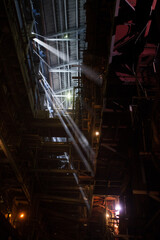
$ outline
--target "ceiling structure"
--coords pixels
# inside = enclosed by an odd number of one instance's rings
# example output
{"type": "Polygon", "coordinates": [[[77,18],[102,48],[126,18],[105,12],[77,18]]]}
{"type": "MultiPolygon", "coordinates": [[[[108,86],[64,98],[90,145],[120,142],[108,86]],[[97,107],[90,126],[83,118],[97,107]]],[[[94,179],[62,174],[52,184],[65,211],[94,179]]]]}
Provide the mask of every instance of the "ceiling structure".
{"type": "Polygon", "coordinates": [[[85,36],[86,26],[86,16],[84,7],[85,1],[65,1],[58,1],[48,1],[42,2],[41,10],[41,14],[37,12],[37,23],[34,28],[33,32],[38,38],[33,40],[37,43],[38,41],[37,47],[34,52],[35,54],[39,56],[42,61],[42,68],[41,70],[44,76],[47,77],[50,84],[59,100],[63,102],[64,108],[68,109],[68,108],[72,109],[73,107],[72,98],[73,94],[76,95],[78,91],[76,88],[78,85],[77,80],[81,75],[81,66],[83,59],[83,52],[86,48],[85,36]],[[46,44],[46,48],[43,47],[45,39],[46,44]],[[41,30],[38,25],[38,24],[42,24],[41,30]],[[41,22],[43,18],[43,22],[41,22]]]}
{"type": "Polygon", "coordinates": [[[158,239],[159,231],[160,205],[159,162],[160,158],[159,149],[159,46],[160,37],[159,20],[160,3],[155,0],[144,1],[136,0],[34,0],[30,1],[8,0],[0,2],[0,24],[1,28],[0,43],[1,56],[0,77],[0,207],[1,219],[0,235],[4,239],[48,240],[53,239],[61,240],[84,239],[158,239]]]}

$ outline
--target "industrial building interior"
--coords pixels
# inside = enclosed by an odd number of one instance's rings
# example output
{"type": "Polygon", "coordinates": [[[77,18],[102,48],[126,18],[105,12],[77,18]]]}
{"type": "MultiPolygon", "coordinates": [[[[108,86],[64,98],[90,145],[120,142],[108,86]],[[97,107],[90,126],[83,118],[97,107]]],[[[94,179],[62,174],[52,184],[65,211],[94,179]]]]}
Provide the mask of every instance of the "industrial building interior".
{"type": "Polygon", "coordinates": [[[160,219],[160,47],[160,1],[156,0],[0,0],[0,7],[0,185],[0,240],[119,240],[141,239],[148,240],[159,239],[160,219]]]}

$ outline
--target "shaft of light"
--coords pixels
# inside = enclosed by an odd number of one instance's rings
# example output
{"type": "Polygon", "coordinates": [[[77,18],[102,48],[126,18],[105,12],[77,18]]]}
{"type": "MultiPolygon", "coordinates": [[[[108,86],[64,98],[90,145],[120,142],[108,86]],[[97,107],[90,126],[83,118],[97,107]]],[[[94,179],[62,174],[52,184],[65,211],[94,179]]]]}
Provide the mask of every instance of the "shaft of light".
{"type": "MultiPolygon", "coordinates": [[[[58,103],[57,102],[60,100],[55,98],[54,99],[57,105],[58,105],[58,109],[56,105],[55,104],[56,110],[58,110],[62,117],[63,116],[66,120],[68,124],[69,124],[72,129],[73,131],[73,129],[70,122],[69,123],[68,118],[65,118],[69,115],[65,115],[64,110],[63,112],[61,105],[60,107],[58,103]]],[[[85,148],[84,148],[84,144],[79,140],[78,135],[77,138],[79,141],[83,149],[84,150],[85,150],[86,153],[89,153],[89,151],[85,148]]],[[[93,164],[93,162],[94,158],[91,157],[93,157],[90,153],[89,155],[89,161],[91,158],[93,164]]],[[[87,161],[87,165],[88,163],[88,162],[86,158],[84,160],[84,154],[82,160],[87,161]]],[[[78,147],[81,152],[82,154],[82,152],[79,147],[78,147]]],[[[81,154],[80,154],[81,156],[83,155],[81,154]]],[[[78,134],[74,134],[76,135],[78,134]]],[[[73,138],[74,140],[74,137],[73,138]]]]}
{"type": "MultiPolygon", "coordinates": [[[[79,185],[79,181],[76,173],[73,173],[73,175],[78,186],[79,186],[79,191],[80,189],[81,194],[86,205],[88,210],[90,210],[90,206],[88,200],[88,199],[84,191],[83,192],[83,188],[79,185]]],[[[72,164],[70,163],[72,171],[74,169],[75,170],[72,164]]]]}
{"type": "MultiPolygon", "coordinates": [[[[82,65],[81,68],[82,71],[87,78],[95,82],[96,84],[100,85],[102,84],[102,80],[103,79],[99,78],[99,74],[94,71],[89,67],[85,65],[82,65]]],[[[47,49],[55,55],[68,63],[69,63],[67,56],[67,55],[51,46],[36,38],[33,39],[33,40],[42,46],[47,49]]]]}
{"type": "Polygon", "coordinates": [[[78,153],[84,164],[86,168],[89,172],[91,172],[92,177],[94,174],[92,169],[87,160],[80,149],[73,136],[66,124],[63,119],[61,115],[59,110],[57,109],[55,104],[52,102],[51,98],[48,93],[46,89],[45,90],[45,86],[41,83],[43,82],[40,82],[42,87],[44,90],[49,101],[53,106],[53,107],[55,110],[64,128],[64,129],[69,137],[70,137],[73,144],[78,153]]]}
{"type": "Polygon", "coordinates": [[[63,106],[62,104],[58,98],[56,98],[56,95],[46,80],[44,78],[44,82],[46,83],[48,89],[50,89],[51,94],[54,98],[55,99],[57,104],[58,104],[58,108],[61,109],[61,108],[63,109],[62,114],[65,118],[68,123],[72,129],[72,130],[75,134],[82,147],[85,151],[87,155],[91,161],[92,162],[93,162],[95,155],[95,154],[88,142],[88,141],[81,131],[80,131],[78,127],[73,120],[68,114],[66,110],[62,108],[64,107],[63,106]]]}
{"type": "MultiPolygon", "coordinates": [[[[78,185],[79,185],[79,189],[83,198],[84,201],[86,205],[88,210],[90,210],[90,206],[88,200],[88,199],[84,191],[83,190],[83,189],[79,184],[79,181],[77,176],[76,173],[73,173],[73,175],[77,184],[78,185]]],[[[75,169],[72,167],[72,163],[71,165],[71,169],[75,169]]]]}
{"type": "Polygon", "coordinates": [[[82,71],[85,76],[89,79],[93,81],[98,85],[102,85],[102,80],[99,76],[99,73],[97,73],[94,71],[89,67],[85,65],[82,65],[81,68],[82,71]]]}
{"type": "MultiPolygon", "coordinates": [[[[86,205],[88,210],[90,210],[90,205],[88,201],[87,197],[82,187],[80,186],[79,181],[79,180],[76,173],[73,173],[73,175],[77,184],[79,187],[80,192],[86,205]]],[[[75,169],[72,163],[71,162],[72,161],[69,161],[70,163],[70,167],[72,170],[76,170],[75,169]]],[[[66,158],[69,160],[69,159],[66,153],[65,154],[66,158]]]]}
{"type": "MultiPolygon", "coordinates": [[[[81,131],[80,131],[78,127],[75,123],[73,119],[68,115],[66,110],[64,109],[62,113],[66,120],[70,126],[72,130],[75,134],[78,140],[82,147],[85,151],[87,155],[91,161],[92,162],[93,162],[95,155],[94,151],[92,150],[91,146],[90,146],[88,141],[81,131]]],[[[63,106],[59,99],[57,99],[58,105],[59,108],[63,108],[63,106]]],[[[53,94],[54,99],[57,97],[55,96],[57,95],[53,94]]]]}
{"type": "MultiPolygon", "coordinates": [[[[87,78],[95,82],[96,84],[101,85],[103,80],[99,77],[99,74],[94,71],[89,67],[85,65],[82,65],[81,68],[82,71],[87,78]]],[[[37,38],[33,38],[33,40],[42,46],[47,49],[55,55],[68,63],[69,63],[67,56],[67,55],[53,47],[40,40],[37,38]]]]}
{"type": "Polygon", "coordinates": [[[81,131],[80,131],[78,127],[70,116],[68,115],[66,110],[64,109],[63,108],[63,105],[57,97],[53,90],[45,79],[44,77],[43,80],[45,84],[47,87],[47,89],[49,89],[51,94],[54,98],[59,109],[62,109],[63,109],[62,113],[62,114],[70,126],[72,130],[75,134],[78,140],[82,147],[85,151],[87,155],[91,161],[92,162],[93,162],[95,155],[95,154],[88,142],[88,141],[81,131]]]}
{"type": "Polygon", "coordinates": [[[62,52],[47,44],[40,40],[36,38],[33,39],[33,40],[45,48],[51,52],[55,55],[61,58],[62,60],[67,61],[67,56],[62,52]]]}

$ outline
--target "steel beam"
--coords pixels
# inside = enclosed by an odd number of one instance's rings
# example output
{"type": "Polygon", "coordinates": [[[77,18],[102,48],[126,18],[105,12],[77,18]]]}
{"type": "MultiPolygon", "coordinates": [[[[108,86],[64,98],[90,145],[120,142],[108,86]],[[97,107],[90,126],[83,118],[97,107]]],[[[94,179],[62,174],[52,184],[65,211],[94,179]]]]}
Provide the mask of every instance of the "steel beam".
{"type": "Polygon", "coordinates": [[[48,163],[48,162],[59,161],[65,161],[67,163],[68,160],[64,158],[59,158],[53,157],[51,158],[47,157],[49,158],[45,157],[42,157],[44,158],[40,157],[39,160],[40,161],[48,163]]]}
{"type": "MultiPolygon", "coordinates": [[[[57,32],[57,22],[56,17],[55,4],[55,0],[52,0],[53,12],[54,21],[55,27],[55,32],[57,32]]],[[[61,88],[62,83],[61,74],[59,73],[60,87],[61,88]]],[[[56,42],[56,47],[58,51],[59,54],[59,52],[59,45],[57,41],[56,42]]],[[[58,61],[57,59],[59,65],[60,63],[60,55],[58,55],[58,59],[57,57],[58,61]]],[[[55,37],[57,37],[56,35],[55,37]]]]}
{"type": "Polygon", "coordinates": [[[134,235],[123,234],[119,234],[117,235],[113,234],[114,237],[120,239],[120,238],[123,239],[127,239],[125,240],[132,239],[142,239],[142,236],[138,235],[140,236],[134,235]]]}
{"type": "Polygon", "coordinates": [[[131,5],[132,4],[128,2],[128,0],[125,0],[125,1],[134,12],[135,10],[135,8],[131,5]]]}
{"type": "Polygon", "coordinates": [[[65,143],[51,142],[46,142],[42,144],[42,150],[52,153],[56,153],[60,152],[58,153],[68,152],[71,145],[65,143]]]}
{"type": "Polygon", "coordinates": [[[110,144],[105,143],[101,143],[101,146],[104,147],[118,156],[124,159],[126,159],[128,158],[124,155],[118,152],[117,151],[117,150],[109,145],[110,144]]]}
{"type": "MultiPolygon", "coordinates": [[[[158,210],[152,217],[152,219],[151,217],[149,221],[146,225],[145,227],[144,225],[144,230],[147,230],[151,224],[153,224],[154,221],[158,218],[160,214],[160,210],[158,210]]],[[[158,221],[159,221],[159,220],[158,219],[158,221]]]]}
{"type": "Polygon", "coordinates": [[[77,173],[77,170],[65,169],[46,169],[42,168],[44,169],[33,169],[29,170],[32,172],[47,173],[61,173],[59,174],[64,173],[66,173],[64,174],[69,173],[77,173]]]}
{"type": "Polygon", "coordinates": [[[33,51],[40,59],[50,70],[51,66],[38,54],[34,49],[33,51]]]}
{"type": "MultiPolygon", "coordinates": [[[[67,221],[65,220],[69,221],[78,222],[84,223],[82,222],[87,222],[87,219],[83,218],[69,216],[67,213],[65,214],[54,211],[47,211],[48,214],[53,216],[56,222],[58,221],[56,220],[60,218],[62,220],[67,221]]],[[[45,211],[46,213],[46,208],[45,211]]]]}
{"type": "Polygon", "coordinates": [[[134,188],[133,193],[135,195],[147,195],[152,198],[159,202],[160,202],[159,193],[158,191],[153,191],[139,190],[135,190],[134,188]]]}
{"type": "Polygon", "coordinates": [[[79,61],[76,61],[72,62],[68,62],[67,64],[63,64],[51,67],[51,69],[55,69],[59,68],[68,67],[73,65],[73,67],[81,62],[79,61]]]}
{"type": "Polygon", "coordinates": [[[56,97],[68,98],[67,97],[69,96],[67,95],[56,95],[56,97]]]}
{"type": "Polygon", "coordinates": [[[40,127],[45,128],[49,128],[47,127],[52,128],[59,128],[59,127],[63,128],[61,123],[59,119],[57,118],[40,119],[37,118],[38,119],[34,119],[28,124],[30,127],[34,126],[32,127],[42,128],[40,127]]]}
{"type": "Polygon", "coordinates": [[[55,26],[55,30],[57,33],[57,23],[56,18],[55,5],[55,0],[52,0],[53,12],[54,22],[55,26]]]}
{"type": "Polygon", "coordinates": [[[68,184],[67,182],[69,181],[70,183],[72,180],[72,184],[75,184],[73,175],[67,175],[69,176],[65,175],[61,175],[63,176],[57,175],[59,176],[51,175],[53,176],[45,175],[40,175],[40,176],[43,180],[44,182],[46,179],[47,183],[49,179],[50,184],[54,184],[52,185],[57,184],[55,185],[60,184],[61,186],[61,182],[64,182],[65,185],[65,183],[68,184]]]}
{"type": "Polygon", "coordinates": [[[67,61],[67,59],[64,53],[65,52],[61,52],[55,48],[47,44],[43,41],[42,41],[37,38],[35,38],[32,40],[36,42],[45,48],[53,54],[57,56],[58,57],[60,57],[63,61],[67,61]]]}
{"type": "MultiPolygon", "coordinates": [[[[78,16],[79,18],[78,14],[79,16],[78,11],[79,11],[78,6],[78,0],[76,0],[76,27],[78,30],[79,24],[78,16]]],[[[77,39],[76,44],[76,49],[77,61],[79,58],[79,48],[78,37],[78,33],[76,30],[76,41],[77,39]]]]}
{"type": "MultiPolygon", "coordinates": [[[[84,190],[81,186],[79,182],[79,178],[76,173],[73,173],[74,178],[77,185],[78,187],[79,185],[79,190],[83,199],[86,206],[89,211],[90,211],[91,206],[90,205],[89,200],[88,202],[88,197],[87,197],[85,192],[84,191],[84,190]]],[[[75,169],[72,163],[70,163],[71,170],[72,168],[74,170],[75,169]]]]}
{"type": "Polygon", "coordinates": [[[117,153],[117,150],[112,147],[108,144],[104,143],[101,143],[101,147],[102,146],[115,153],[117,153]]]}
{"type": "Polygon", "coordinates": [[[68,204],[84,205],[85,204],[83,199],[69,198],[57,196],[51,196],[47,195],[49,196],[45,195],[46,196],[39,195],[38,197],[40,201],[49,202],[60,202],[68,204]]]}
{"type": "Polygon", "coordinates": [[[71,145],[71,143],[67,142],[45,142],[41,145],[44,147],[52,147],[50,148],[54,147],[58,148],[61,147],[59,148],[64,147],[69,148],[71,145]]]}
{"type": "MultiPolygon", "coordinates": [[[[113,55],[113,52],[115,40],[115,34],[113,35],[112,36],[111,42],[110,49],[109,64],[111,64],[113,55]]],[[[113,17],[118,17],[119,10],[120,0],[116,0],[115,12],[115,16],[113,17]]]]}
{"type": "MultiPolygon", "coordinates": [[[[66,0],[64,0],[64,7],[65,21],[65,27],[66,31],[68,29],[68,25],[67,10],[67,5],[66,0]]],[[[70,61],[69,50],[69,44],[70,43],[66,42],[66,47],[67,51],[68,63],[70,61]]],[[[68,71],[67,77],[67,86],[69,89],[70,85],[70,74],[68,71]]],[[[68,70],[69,70],[69,64],[68,66],[68,70]]],[[[70,99],[69,101],[69,106],[70,104],[70,99]]]]}
{"type": "Polygon", "coordinates": [[[51,34],[46,36],[49,37],[54,37],[52,38],[60,36],[67,34],[78,33],[84,32],[85,31],[85,27],[76,28],[78,27],[75,28],[66,30],[66,31],[55,33],[57,34],[51,34]]]}
{"type": "Polygon", "coordinates": [[[51,69],[53,68],[49,69],[49,72],[56,73],[60,72],[61,73],[77,73],[77,71],[76,70],[66,69],[51,69]]]}
{"type": "Polygon", "coordinates": [[[0,135],[0,145],[8,160],[15,174],[17,179],[20,184],[25,195],[29,203],[31,200],[31,198],[30,193],[28,188],[24,182],[24,180],[17,165],[16,164],[15,160],[14,160],[10,151],[1,134],[0,135]]]}
{"type": "Polygon", "coordinates": [[[62,185],[63,186],[59,185],[54,185],[56,186],[48,186],[47,189],[51,189],[52,191],[52,188],[54,192],[55,190],[59,191],[57,190],[62,191],[66,191],[64,192],[69,191],[67,192],[72,191],[70,192],[75,191],[79,191],[79,186],[72,186],[74,187],[70,186],[66,186],[62,185]]]}
{"type": "Polygon", "coordinates": [[[63,93],[67,91],[68,93],[68,91],[72,91],[74,89],[72,88],[66,88],[68,89],[63,89],[59,91],[55,91],[55,94],[59,94],[63,93]]]}
{"type": "Polygon", "coordinates": [[[55,42],[57,41],[62,42],[74,42],[78,40],[79,41],[83,41],[81,39],[77,39],[65,38],[67,39],[63,38],[48,38],[44,37],[45,40],[55,42]]]}

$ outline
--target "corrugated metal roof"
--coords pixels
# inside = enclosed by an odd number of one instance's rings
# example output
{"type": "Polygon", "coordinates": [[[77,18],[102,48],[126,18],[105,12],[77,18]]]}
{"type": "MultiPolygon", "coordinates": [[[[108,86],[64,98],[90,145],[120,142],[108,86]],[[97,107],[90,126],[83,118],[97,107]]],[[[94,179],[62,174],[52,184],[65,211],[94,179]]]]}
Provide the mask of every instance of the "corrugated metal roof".
{"type": "MultiPolygon", "coordinates": [[[[46,37],[54,39],[53,41],[45,41],[60,53],[61,51],[66,56],[66,60],[61,59],[60,54],[56,56],[56,55],[46,50],[46,59],[51,68],[57,69],[56,72],[51,72],[49,75],[51,84],[54,90],[56,91],[70,88],[75,85],[75,81],[71,77],[80,75],[80,68],[76,67],[72,68],[72,64],[76,65],[82,61],[83,55],[83,51],[85,47],[84,38],[85,40],[85,27],[86,19],[84,5],[87,0],[46,0],[41,2],[43,3],[42,11],[44,19],[44,33],[41,34],[46,36],[46,37]],[[58,68],[61,71],[57,72],[58,68]]],[[[43,47],[41,47],[44,51],[43,47]]]]}

